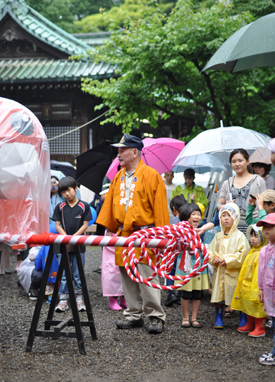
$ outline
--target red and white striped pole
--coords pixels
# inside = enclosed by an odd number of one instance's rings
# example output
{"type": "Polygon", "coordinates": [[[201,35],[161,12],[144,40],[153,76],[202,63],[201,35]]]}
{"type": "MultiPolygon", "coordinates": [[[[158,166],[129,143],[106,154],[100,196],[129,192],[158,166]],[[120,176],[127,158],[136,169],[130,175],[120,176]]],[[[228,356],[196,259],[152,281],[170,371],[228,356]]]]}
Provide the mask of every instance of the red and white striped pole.
{"type": "Polygon", "coordinates": [[[180,222],[180,223],[168,226],[150,228],[134,232],[130,237],[98,236],[80,236],[60,235],[48,233],[40,235],[32,235],[25,243],[21,243],[19,234],[11,236],[0,234],[0,243],[4,242],[12,244],[13,249],[21,250],[33,245],[44,245],[57,244],[64,245],[68,244],[75,245],[104,246],[126,247],[123,251],[123,259],[124,265],[129,276],[133,281],[147,285],[155,288],[168,290],[177,289],[189,282],[191,278],[198,276],[207,267],[208,259],[208,254],[205,246],[201,241],[199,236],[188,222],[180,222]],[[170,275],[176,257],[182,252],[183,259],[182,263],[184,263],[186,254],[187,249],[189,254],[195,256],[196,260],[194,267],[189,275],[175,276],[170,275]],[[140,274],[137,266],[144,258],[153,271],[151,276],[145,279],[140,274]],[[152,283],[151,281],[157,274],[162,278],[181,281],[177,285],[167,286],[152,283]],[[154,264],[147,251],[147,248],[151,248],[156,257],[156,264],[154,264]],[[141,247],[141,253],[138,259],[135,254],[135,247],[141,247]],[[201,266],[201,259],[203,262],[201,266]]]}

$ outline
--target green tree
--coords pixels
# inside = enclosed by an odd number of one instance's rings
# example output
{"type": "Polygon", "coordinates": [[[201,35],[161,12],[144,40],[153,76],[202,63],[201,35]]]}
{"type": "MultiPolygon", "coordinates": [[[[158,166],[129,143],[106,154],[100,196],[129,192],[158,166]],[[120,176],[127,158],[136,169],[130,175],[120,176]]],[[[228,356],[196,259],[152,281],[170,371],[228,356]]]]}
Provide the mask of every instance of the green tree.
{"type": "Polygon", "coordinates": [[[100,10],[109,10],[116,5],[122,4],[123,0],[54,0],[26,0],[27,4],[46,18],[61,28],[65,30],[70,33],[75,33],[78,31],[78,27],[75,23],[75,21],[80,20],[85,17],[92,14],[96,14],[100,12],[100,10]]]}
{"type": "Polygon", "coordinates": [[[225,125],[241,125],[269,133],[274,122],[274,103],[272,99],[273,70],[262,70],[241,72],[233,75],[222,71],[201,72],[204,66],[219,47],[230,35],[253,19],[248,12],[232,17],[232,9],[220,3],[208,9],[204,5],[184,0],[179,0],[173,12],[167,17],[156,9],[153,13],[145,12],[139,21],[130,21],[123,32],[114,32],[105,45],[92,53],[94,59],[98,61],[103,60],[117,66],[117,78],[102,81],[86,79],[82,83],[82,90],[103,99],[99,107],[109,107],[108,118],[104,121],[122,124],[124,131],[129,131],[133,128],[138,128],[142,119],[147,119],[152,126],[157,126],[160,118],[174,117],[179,119],[190,118],[194,119],[194,131],[218,126],[221,119],[225,125]]]}
{"type": "Polygon", "coordinates": [[[275,2],[272,0],[233,0],[234,8],[234,12],[238,13],[246,11],[249,11],[255,19],[261,17],[270,13],[275,12],[275,2]]]}
{"type": "Polygon", "coordinates": [[[120,5],[124,3],[124,0],[75,0],[71,0],[74,13],[77,17],[77,20],[81,20],[81,19],[90,15],[97,14],[104,10],[107,11],[111,9],[112,7],[120,5]]]}
{"type": "Polygon", "coordinates": [[[72,5],[71,0],[40,0],[39,2],[36,0],[26,0],[27,4],[43,16],[55,24],[59,27],[65,30],[70,33],[73,33],[77,31],[77,27],[74,23],[75,19],[75,15],[72,9],[72,5]]]}
{"type": "MultiPolygon", "coordinates": [[[[156,0],[151,3],[147,3],[134,0],[126,0],[123,4],[119,3],[111,8],[110,10],[103,9],[101,13],[93,14],[80,20],[77,24],[80,32],[84,33],[111,30],[124,27],[124,25],[129,23],[129,20],[136,21],[143,17],[144,12],[146,7],[147,11],[145,12],[153,12],[155,9],[156,0]]],[[[172,1],[160,0],[158,5],[161,12],[168,14],[173,8],[176,2],[177,1],[172,1]]]]}

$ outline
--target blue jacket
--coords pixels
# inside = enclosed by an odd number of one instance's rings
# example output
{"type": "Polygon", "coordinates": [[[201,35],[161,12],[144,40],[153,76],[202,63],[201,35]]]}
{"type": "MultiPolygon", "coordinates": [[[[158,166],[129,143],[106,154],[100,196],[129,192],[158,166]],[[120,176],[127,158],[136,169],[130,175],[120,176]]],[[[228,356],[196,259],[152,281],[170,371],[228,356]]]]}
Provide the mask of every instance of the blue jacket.
{"type": "MultiPolygon", "coordinates": [[[[36,270],[45,272],[44,271],[48,254],[50,246],[42,246],[35,259],[35,266],[36,270]]],[[[56,283],[55,282],[59,265],[58,260],[55,254],[54,255],[49,275],[48,282],[56,283]]]]}

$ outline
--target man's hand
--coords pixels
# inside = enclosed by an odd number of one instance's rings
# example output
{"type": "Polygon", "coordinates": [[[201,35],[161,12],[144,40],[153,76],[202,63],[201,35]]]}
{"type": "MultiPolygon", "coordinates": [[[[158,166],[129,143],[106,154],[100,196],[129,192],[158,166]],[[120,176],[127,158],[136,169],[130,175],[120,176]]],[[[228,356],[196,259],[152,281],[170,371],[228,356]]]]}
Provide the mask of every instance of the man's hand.
{"type": "Polygon", "coordinates": [[[195,200],[195,196],[194,193],[192,193],[190,194],[190,198],[193,202],[195,200]]]}
{"type": "Polygon", "coordinates": [[[226,261],[224,260],[223,259],[220,263],[221,266],[226,266],[226,261]]]}
{"type": "Polygon", "coordinates": [[[264,301],[263,290],[259,290],[259,297],[258,295],[259,301],[263,303],[264,301]]]}

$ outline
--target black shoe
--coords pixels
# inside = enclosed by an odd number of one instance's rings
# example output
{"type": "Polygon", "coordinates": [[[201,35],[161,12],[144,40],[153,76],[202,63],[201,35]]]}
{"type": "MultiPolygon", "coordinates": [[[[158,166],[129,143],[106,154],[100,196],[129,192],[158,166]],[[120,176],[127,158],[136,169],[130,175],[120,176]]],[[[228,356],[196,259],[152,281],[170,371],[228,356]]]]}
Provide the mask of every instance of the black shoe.
{"type": "Polygon", "coordinates": [[[176,304],[177,299],[178,299],[175,294],[169,294],[167,300],[166,299],[165,306],[167,307],[171,307],[175,302],[176,304]]]}
{"type": "Polygon", "coordinates": [[[135,320],[128,320],[124,318],[124,319],[125,320],[116,322],[116,324],[117,328],[122,329],[130,329],[136,327],[143,327],[144,321],[143,319],[135,320]]]}
{"type": "Polygon", "coordinates": [[[30,289],[29,292],[29,298],[32,300],[37,300],[38,294],[38,290],[34,289],[30,289]]]}
{"type": "Polygon", "coordinates": [[[163,332],[164,328],[164,323],[160,318],[154,317],[150,317],[150,325],[147,330],[148,330],[148,333],[153,334],[158,334],[163,332]]]}
{"type": "Polygon", "coordinates": [[[9,275],[13,272],[9,269],[6,269],[5,272],[5,274],[9,275]]]}
{"type": "Polygon", "coordinates": [[[98,269],[94,269],[93,272],[100,274],[101,274],[101,268],[96,268],[98,269]]]}

